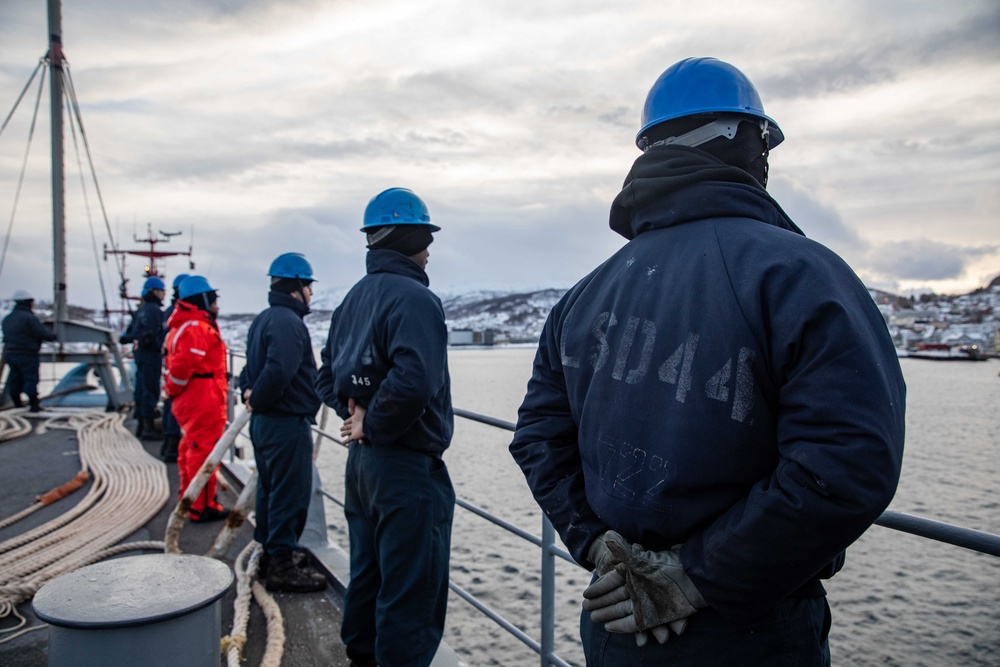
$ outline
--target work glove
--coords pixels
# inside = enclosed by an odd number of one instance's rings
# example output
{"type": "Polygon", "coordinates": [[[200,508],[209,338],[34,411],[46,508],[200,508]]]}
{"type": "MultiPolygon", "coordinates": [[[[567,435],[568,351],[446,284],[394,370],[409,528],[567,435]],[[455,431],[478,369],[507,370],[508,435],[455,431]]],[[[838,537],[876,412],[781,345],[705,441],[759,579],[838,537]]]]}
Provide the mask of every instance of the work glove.
{"type": "Polygon", "coordinates": [[[657,552],[644,550],[640,545],[628,545],[624,540],[608,539],[606,545],[614,558],[619,562],[612,571],[600,578],[584,592],[584,608],[591,611],[591,621],[604,624],[609,632],[633,633],[667,625],[677,634],[683,632],[688,617],[707,604],[683,569],[679,556],[680,544],[668,551],[657,552]]]}
{"type": "MultiPolygon", "coordinates": [[[[599,599],[585,600],[583,609],[592,610],[617,605],[615,613],[632,614],[632,608],[625,585],[625,578],[614,569],[621,561],[613,555],[607,543],[614,542],[624,550],[630,550],[630,544],[617,532],[609,530],[599,536],[591,545],[588,552],[588,558],[595,566],[601,578],[590,587],[586,591],[601,591],[599,599]]],[[[634,631],[636,644],[640,647],[646,645],[650,632],[661,645],[668,640],[672,628],[677,635],[683,633],[688,621],[683,619],[673,623],[669,629],[667,625],[661,625],[651,628],[647,631],[634,631]]],[[[586,598],[589,592],[584,592],[586,598]]]]}

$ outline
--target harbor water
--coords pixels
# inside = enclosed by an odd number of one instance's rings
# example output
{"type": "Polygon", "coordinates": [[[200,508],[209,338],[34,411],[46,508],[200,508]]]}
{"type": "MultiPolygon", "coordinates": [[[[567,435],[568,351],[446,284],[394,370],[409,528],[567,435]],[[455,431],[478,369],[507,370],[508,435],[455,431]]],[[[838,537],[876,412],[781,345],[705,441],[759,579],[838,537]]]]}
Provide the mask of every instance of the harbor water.
{"type": "MultiPolygon", "coordinates": [[[[834,665],[894,665],[910,667],[1000,666],[1000,559],[875,526],[849,549],[845,568],[827,584],[834,622],[830,643],[834,665]]],[[[906,445],[902,478],[891,509],[992,533],[1000,533],[1000,503],[996,491],[1000,473],[1000,365],[996,362],[940,362],[902,358],[901,363],[908,388],[906,445]]],[[[539,638],[540,580],[540,549],[457,507],[453,531],[452,580],[532,636],[539,638]]],[[[455,440],[445,456],[458,496],[538,536],[541,531],[541,515],[507,449],[510,433],[456,417],[455,440]]],[[[455,406],[513,422],[530,375],[534,349],[452,349],[449,357],[455,406]]],[[[444,639],[471,665],[539,665],[537,655],[452,593],[444,639]]],[[[556,568],[556,652],[570,664],[583,665],[578,626],[581,596],[590,574],[559,559],[556,568]]],[[[326,487],[341,498],[345,451],[332,444],[322,451],[318,464],[326,487]]],[[[347,535],[342,510],[331,504],[327,508],[331,539],[347,547],[347,535]]],[[[340,424],[333,418],[328,431],[340,424]]]]}

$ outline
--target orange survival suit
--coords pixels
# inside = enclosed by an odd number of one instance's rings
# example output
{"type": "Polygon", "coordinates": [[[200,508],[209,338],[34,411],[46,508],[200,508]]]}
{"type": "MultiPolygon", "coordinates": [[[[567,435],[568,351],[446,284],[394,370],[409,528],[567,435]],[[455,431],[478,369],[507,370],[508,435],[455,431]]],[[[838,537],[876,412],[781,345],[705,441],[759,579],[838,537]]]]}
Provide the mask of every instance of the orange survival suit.
{"type": "MultiPolygon", "coordinates": [[[[182,430],[182,436],[178,448],[178,465],[181,495],[195,476],[223,433],[227,422],[227,348],[210,313],[190,303],[179,300],[168,322],[169,330],[166,340],[166,356],[165,392],[172,400],[172,411],[182,430]]],[[[214,473],[192,505],[188,516],[196,521],[207,507],[220,511],[223,507],[216,501],[216,481],[214,473]]]]}

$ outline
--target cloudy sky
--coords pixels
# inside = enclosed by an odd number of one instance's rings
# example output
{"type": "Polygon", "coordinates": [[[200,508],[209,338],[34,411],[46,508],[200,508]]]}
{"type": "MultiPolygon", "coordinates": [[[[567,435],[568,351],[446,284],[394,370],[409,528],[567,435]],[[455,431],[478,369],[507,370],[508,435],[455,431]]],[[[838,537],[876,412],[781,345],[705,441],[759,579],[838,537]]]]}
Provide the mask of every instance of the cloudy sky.
{"type": "MultiPolygon", "coordinates": [[[[151,229],[184,233],[159,249],[185,250],[192,236],[197,272],[207,275],[228,312],[251,312],[264,306],[267,264],[282,251],[306,253],[328,297],[351,285],[364,271],[361,217],[368,199],[389,186],[410,187],[424,199],[441,231],[431,248],[430,283],[439,293],[478,287],[521,289],[570,285],[624,243],[607,227],[607,209],[638,152],[633,143],[645,94],[663,69],[685,56],[713,56],[734,63],[751,78],[787,140],[771,154],[770,191],[807,234],[839,252],[869,286],[900,292],[913,289],[962,294],[984,284],[1000,272],[1000,2],[984,1],[854,0],[748,2],[440,0],[63,0],[63,40],[112,231],[125,248],[151,229]]],[[[0,297],[26,286],[42,299],[52,299],[47,90],[0,276],[0,297]]],[[[93,189],[88,220],[71,134],[66,137],[69,302],[100,307],[99,269],[111,302],[117,283],[110,263],[95,260],[108,238],[93,189]]],[[[44,0],[1,0],[0,5],[0,114],[5,119],[48,45],[44,0]]],[[[35,99],[37,80],[0,137],[0,213],[5,242],[35,99]]],[[[169,280],[188,266],[173,258],[162,267],[169,280]]],[[[125,264],[133,284],[141,283],[141,259],[125,264]]]]}

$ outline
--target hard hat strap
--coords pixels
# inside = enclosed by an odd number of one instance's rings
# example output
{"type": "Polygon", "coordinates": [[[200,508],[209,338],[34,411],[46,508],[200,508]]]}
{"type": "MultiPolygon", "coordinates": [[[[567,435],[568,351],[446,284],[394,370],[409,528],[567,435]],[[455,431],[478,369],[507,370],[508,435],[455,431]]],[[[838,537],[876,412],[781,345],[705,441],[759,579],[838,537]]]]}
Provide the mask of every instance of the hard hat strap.
{"type": "MultiPolygon", "coordinates": [[[[690,147],[696,147],[714,139],[718,137],[724,137],[731,140],[737,135],[738,125],[741,121],[750,121],[751,119],[745,116],[735,115],[725,115],[717,118],[711,122],[678,136],[663,139],[648,145],[646,150],[655,146],[670,145],[678,145],[690,147]]],[[[766,121],[762,121],[765,126],[764,131],[766,139],[766,121]]]]}

